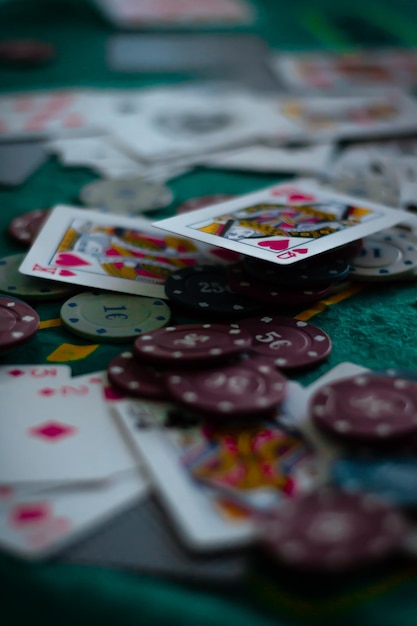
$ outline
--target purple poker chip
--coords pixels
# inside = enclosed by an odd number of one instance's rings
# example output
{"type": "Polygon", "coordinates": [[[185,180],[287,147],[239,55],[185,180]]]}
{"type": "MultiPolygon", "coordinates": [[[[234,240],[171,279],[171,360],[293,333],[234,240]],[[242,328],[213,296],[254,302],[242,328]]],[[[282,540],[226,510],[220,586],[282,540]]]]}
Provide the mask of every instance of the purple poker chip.
{"type": "Polygon", "coordinates": [[[333,290],[333,284],[329,284],[325,287],[319,289],[298,287],[298,289],[291,289],[274,286],[266,282],[262,282],[247,275],[242,265],[237,264],[228,268],[228,282],[230,290],[235,293],[257,301],[284,306],[295,306],[317,301],[327,297],[333,290]]]}
{"type": "Polygon", "coordinates": [[[151,366],[142,364],[135,359],[132,352],[128,351],[122,353],[110,361],[107,371],[108,378],[110,383],[120,390],[131,396],[151,398],[157,400],[164,400],[168,396],[162,373],[151,366]]]}
{"type": "Polygon", "coordinates": [[[295,568],[320,572],[343,571],[380,560],[394,553],[405,539],[408,533],[408,526],[401,514],[392,505],[369,494],[348,494],[328,487],[318,491],[286,501],[283,506],[258,518],[260,542],[270,556],[295,568]]]}
{"type": "Polygon", "coordinates": [[[251,352],[272,359],[274,363],[279,369],[286,370],[311,366],[325,360],[330,354],[332,347],[331,339],[323,330],[307,322],[289,317],[283,317],[265,315],[261,317],[245,319],[240,324],[242,328],[251,333],[253,342],[251,352]]]}
{"type": "Polygon", "coordinates": [[[138,337],[134,343],[134,354],[141,362],[165,365],[185,366],[196,363],[217,362],[223,361],[228,358],[248,350],[252,342],[251,336],[248,332],[241,329],[239,324],[193,324],[164,327],[138,337]]]}
{"type": "Polygon", "coordinates": [[[4,296],[0,296],[0,352],[6,351],[12,348],[17,347],[31,338],[35,335],[39,327],[40,320],[38,315],[34,309],[22,301],[4,296]]]}
{"type": "Polygon", "coordinates": [[[417,433],[417,382],[406,378],[381,375],[374,375],[370,376],[365,374],[339,380],[319,388],[310,400],[309,413],[317,425],[337,436],[349,439],[373,441],[385,441],[417,433]]]}
{"type": "Polygon", "coordinates": [[[287,382],[284,376],[274,368],[268,360],[262,359],[245,359],[240,362],[197,371],[180,371],[167,375],[167,385],[172,397],[190,410],[199,412],[217,419],[241,417],[258,419],[260,415],[278,407],[285,398],[287,387],[287,382]]]}
{"type": "Polygon", "coordinates": [[[13,219],[8,226],[8,234],[16,241],[24,245],[28,246],[32,244],[36,238],[38,233],[51,212],[49,209],[40,209],[25,213],[13,219]]]}

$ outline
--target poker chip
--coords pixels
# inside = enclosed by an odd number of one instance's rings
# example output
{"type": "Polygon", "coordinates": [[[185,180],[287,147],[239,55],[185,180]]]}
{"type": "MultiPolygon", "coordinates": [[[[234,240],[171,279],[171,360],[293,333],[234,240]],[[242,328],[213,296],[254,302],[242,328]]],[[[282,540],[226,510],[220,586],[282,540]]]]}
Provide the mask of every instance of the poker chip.
{"type": "Polygon", "coordinates": [[[0,41],[0,63],[4,63],[16,65],[25,65],[30,66],[40,64],[48,61],[55,56],[55,50],[53,46],[47,42],[31,39],[12,39],[0,41]]]}
{"type": "Polygon", "coordinates": [[[162,300],[133,295],[98,292],[84,292],[68,300],[63,304],[60,313],[63,324],[74,333],[83,337],[103,341],[128,341],[143,333],[147,333],[168,323],[170,316],[169,307],[162,300]]]}
{"type": "Polygon", "coordinates": [[[167,186],[153,182],[144,181],[144,179],[134,178],[132,179],[108,180],[99,180],[89,184],[82,189],[80,194],[80,198],[84,204],[99,209],[104,212],[127,215],[135,215],[139,213],[166,207],[172,203],[173,199],[173,193],[167,186]]]}
{"type": "Polygon", "coordinates": [[[47,209],[43,210],[37,210],[28,212],[13,219],[10,223],[8,229],[8,234],[16,241],[25,245],[31,245],[35,239],[42,226],[50,213],[50,210],[47,209]]]}
{"type": "Polygon", "coordinates": [[[185,213],[212,205],[227,201],[234,198],[234,195],[226,194],[214,194],[212,195],[202,196],[190,199],[184,202],[177,208],[176,213],[181,214],[185,213]]]}
{"type": "Polygon", "coordinates": [[[307,322],[288,317],[270,316],[266,315],[258,318],[245,319],[241,323],[241,327],[250,333],[253,341],[251,351],[256,354],[273,359],[274,364],[280,369],[286,370],[311,366],[325,360],[331,352],[332,344],[330,337],[321,329],[307,322]]]}
{"type": "Polygon", "coordinates": [[[381,459],[367,458],[341,458],[334,461],[330,469],[330,477],[333,483],[343,490],[350,492],[365,492],[372,493],[398,506],[405,507],[415,507],[417,503],[417,459],[413,457],[407,457],[389,458],[385,457],[381,459]]]}
{"type": "Polygon", "coordinates": [[[11,255],[0,259],[0,291],[9,295],[21,297],[26,300],[55,300],[63,298],[73,293],[75,288],[73,285],[62,283],[48,279],[38,278],[21,274],[18,270],[25,257],[25,253],[18,253],[20,254],[11,255]]]}
{"type": "Polygon", "coordinates": [[[196,265],[188,268],[183,268],[172,273],[167,279],[164,286],[167,297],[172,301],[181,306],[192,311],[222,315],[237,316],[249,315],[258,311],[261,306],[258,302],[237,294],[232,293],[228,285],[228,273],[226,268],[218,265],[196,265]]]}
{"type": "Polygon", "coordinates": [[[388,229],[365,238],[360,253],[351,260],[350,276],[354,279],[368,281],[394,280],[412,275],[417,271],[417,240],[404,230],[396,229],[388,229]]]}
{"type": "Polygon", "coordinates": [[[35,335],[39,327],[40,320],[38,315],[34,309],[24,302],[4,296],[0,296],[0,352],[5,352],[12,348],[17,347],[31,338],[35,335]]]}
{"type": "Polygon", "coordinates": [[[143,365],[135,359],[132,352],[128,351],[119,355],[110,361],[107,370],[108,378],[111,384],[129,395],[137,397],[145,397],[160,400],[167,395],[163,377],[161,372],[150,366],[143,365]]]}
{"type": "Polygon", "coordinates": [[[259,419],[259,413],[267,412],[281,404],[286,395],[287,383],[283,375],[274,369],[269,361],[258,359],[247,359],[235,364],[224,365],[210,370],[206,369],[200,371],[182,372],[178,371],[167,376],[167,387],[173,398],[189,409],[207,414],[217,419],[225,417],[251,417],[255,419],[259,419]]]}
{"type": "Polygon", "coordinates": [[[349,439],[373,441],[385,441],[417,432],[417,382],[403,378],[380,375],[374,375],[370,376],[365,374],[339,380],[319,388],[313,396],[310,402],[309,413],[316,424],[335,435],[349,439]]]}
{"type": "Polygon", "coordinates": [[[349,265],[346,259],[342,258],[330,258],[325,255],[318,255],[317,257],[313,257],[306,261],[301,261],[294,264],[291,267],[279,265],[247,256],[243,261],[245,269],[249,275],[258,280],[277,286],[288,287],[292,288],[296,287],[303,288],[304,285],[309,288],[314,287],[327,287],[330,283],[339,282],[347,278],[349,274],[349,265]]]}
{"type": "Polygon", "coordinates": [[[333,285],[329,285],[318,289],[308,288],[297,290],[291,290],[277,287],[272,285],[250,277],[245,272],[242,265],[237,264],[230,267],[228,271],[228,283],[231,291],[242,296],[261,302],[269,303],[287,307],[305,304],[323,299],[333,292],[333,285]]]}
{"type": "Polygon", "coordinates": [[[168,365],[175,363],[179,366],[197,363],[218,362],[240,353],[249,348],[252,341],[250,334],[240,328],[239,324],[191,324],[167,327],[142,335],[135,340],[134,347],[135,356],[143,362],[148,362],[157,364],[168,365]]]}
{"type": "Polygon", "coordinates": [[[394,553],[405,539],[408,532],[408,526],[400,513],[388,503],[368,494],[348,494],[335,489],[325,488],[310,494],[299,496],[285,502],[285,506],[280,507],[258,519],[260,541],[270,556],[294,568],[326,572],[347,570],[380,560],[394,553]]]}

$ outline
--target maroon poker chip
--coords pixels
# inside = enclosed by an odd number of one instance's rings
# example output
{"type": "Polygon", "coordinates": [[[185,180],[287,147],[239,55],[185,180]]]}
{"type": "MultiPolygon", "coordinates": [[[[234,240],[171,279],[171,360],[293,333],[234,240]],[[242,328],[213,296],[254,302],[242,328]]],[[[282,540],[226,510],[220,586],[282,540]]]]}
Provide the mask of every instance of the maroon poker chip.
{"type": "Polygon", "coordinates": [[[241,321],[241,327],[252,334],[252,342],[251,352],[273,359],[274,364],[280,369],[286,370],[311,366],[325,360],[330,354],[332,347],[331,339],[323,330],[307,322],[289,317],[285,317],[265,315],[261,317],[245,319],[241,321]]]}
{"type": "Polygon", "coordinates": [[[317,301],[326,297],[333,292],[333,284],[330,284],[323,288],[303,288],[291,290],[265,283],[248,276],[241,265],[236,264],[228,268],[228,284],[231,291],[237,294],[262,302],[284,306],[294,306],[317,301]]]}
{"type": "Polygon", "coordinates": [[[410,380],[405,378],[385,375],[359,375],[333,382],[318,389],[311,399],[309,409],[309,413],[317,425],[338,436],[353,439],[376,441],[383,441],[417,432],[417,381],[410,380]]]}
{"type": "Polygon", "coordinates": [[[31,65],[39,64],[47,61],[54,57],[55,53],[54,47],[50,44],[46,42],[33,39],[12,39],[0,41],[0,62],[10,63],[14,64],[31,65]]]}
{"type": "Polygon", "coordinates": [[[41,210],[36,210],[25,213],[13,219],[10,223],[8,229],[8,234],[16,241],[24,245],[31,245],[36,238],[40,230],[50,213],[50,209],[39,209],[41,210]]]}
{"type": "Polygon", "coordinates": [[[129,395],[137,397],[145,397],[160,400],[166,399],[167,393],[162,374],[152,366],[140,364],[135,358],[132,352],[128,351],[122,353],[110,361],[107,371],[109,382],[117,388],[129,395]]]}
{"type": "Polygon", "coordinates": [[[251,417],[258,419],[259,415],[278,407],[285,398],[287,387],[287,382],[284,376],[273,367],[269,361],[262,359],[253,359],[249,358],[233,364],[221,365],[213,368],[196,371],[178,371],[167,376],[167,385],[172,397],[187,408],[218,418],[231,417],[251,417]]]}
{"type": "Polygon", "coordinates": [[[293,567],[306,570],[323,571],[343,571],[385,558],[399,548],[408,533],[408,526],[400,513],[388,503],[368,494],[349,494],[328,488],[286,501],[285,505],[258,518],[260,541],[270,556],[293,567]]]}
{"type": "Polygon", "coordinates": [[[142,362],[171,365],[175,362],[177,366],[188,365],[192,363],[218,362],[224,360],[249,348],[252,342],[250,334],[240,328],[239,324],[192,324],[160,328],[149,333],[140,335],[134,342],[134,349],[135,355],[142,362]]]}
{"type": "Polygon", "coordinates": [[[193,198],[186,201],[179,206],[176,211],[177,214],[181,214],[212,205],[227,201],[235,197],[234,195],[228,194],[215,194],[193,198]]]}
{"type": "Polygon", "coordinates": [[[35,335],[39,327],[40,320],[38,315],[34,309],[22,301],[13,299],[5,296],[0,296],[0,351],[6,351],[12,348],[17,347],[35,335]]]}

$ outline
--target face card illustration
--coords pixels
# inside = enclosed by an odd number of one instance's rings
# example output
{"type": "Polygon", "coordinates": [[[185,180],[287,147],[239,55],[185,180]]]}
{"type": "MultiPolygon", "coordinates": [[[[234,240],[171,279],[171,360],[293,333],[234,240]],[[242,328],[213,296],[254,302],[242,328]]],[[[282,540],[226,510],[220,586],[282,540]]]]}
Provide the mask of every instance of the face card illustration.
{"type": "MultiPolygon", "coordinates": [[[[208,427],[192,424],[188,426],[172,423],[171,406],[149,402],[121,401],[114,404],[121,426],[149,472],[155,490],[185,545],[194,550],[202,552],[241,546],[253,540],[255,531],[247,509],[281,503],[282,500],[308,488],[309,481],[307,467],[310,461],[310,451],[297,434],[275,423],[265,424],[259,429],[241,429],[240,435],[220,429],[215,432],[208,427]],[[249,460],[250,448],[257,453],[249,460]]],[[[285,406],[279,412],[279,418],[292,420],[292,396],[304,393],[298,383],[291,383],[285,406]]]]}
{"type": "Polygon", "coordinates": [[[314,182],[306,180],[294,180],[291,184],[285,183],[210,207],[153,223],[159,228],[233,250],[240,253],[281,264],[288,264],[305,259],[391,226],[406,219],[407,213],[367,201],[363,201],[320,186],[314,182]]]}
{"type": "Polygon", "coordinates": [[[163,286],[167,276],[175,270],[202,262],[204,258],[197,243],[189,239],[166,234],[152,227],[148,221],[144,219],[119,216],[65,206],[58,206],[54,210],[20,267],[20,271],[24,274],[92,287],[159,298],[166,297],[163,286]]]}
{"type": "Polygon", "coordinates": [[[391,88],[393,84],[403,87],[410,87],[417,83],[417,56],[414,50],[400,49],[387,49],[378,48],[363,50],[353,50],[339,53],[335,52],[313,52],[294,54],[284,53],[274,55],[271,61],[272,67],[282,81],[292,89],[307,91],[332,91],[347,92],[355,90],[374,88],[391,88]]]}
{"type": "Polygon", "coordinates": [[[387,90],[371,95],[362,95],[336,96],[324,98],[316,96],[282,100],[279,105],[279,113],[283,116],[309,138],[314,137],[322,141],[329,140],[352,139],[366,137],[391,137],[399,134],[414,133],[417,129],[417,106],[414,99],[400,91],[394,90],[387,90]]]}

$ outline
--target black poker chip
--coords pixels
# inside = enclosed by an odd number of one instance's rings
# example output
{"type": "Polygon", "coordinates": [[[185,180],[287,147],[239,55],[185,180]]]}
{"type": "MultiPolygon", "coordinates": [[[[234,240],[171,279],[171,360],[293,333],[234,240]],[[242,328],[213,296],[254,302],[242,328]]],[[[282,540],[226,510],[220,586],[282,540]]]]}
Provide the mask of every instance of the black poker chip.
{"type": "Polygon", "coordinates": [[[300,261],[290,266],[284,266],[250,257],[244,257],[243,262],[245,269],[249,275],[258,280],[278,286],[290,288],[317,287],[326,286],[332,283],[340,282],[348,277],[350,268],[349,264],[346,259],[340,258],[331,258],[318,256],[308,259],[308,261],[300,261]]]}
{"type": "Polygon", "coordinates": [[[226,315],[232,317],[247,316],[260,310],[262,305],[258,302],[237,294],[232,293],[228,285],[228,273],[226,267],[213,265],[199,265],[181,269],[171,274],[165,282],[165,292],[170,301],[188,310],[205,314],[226,315]]]}

